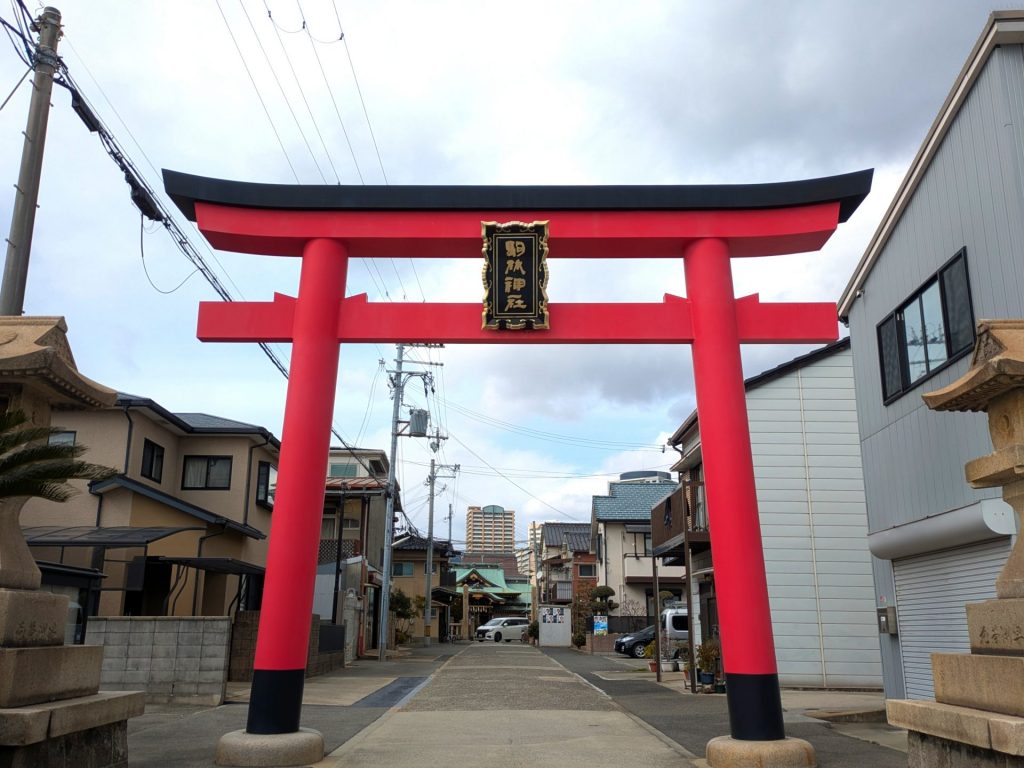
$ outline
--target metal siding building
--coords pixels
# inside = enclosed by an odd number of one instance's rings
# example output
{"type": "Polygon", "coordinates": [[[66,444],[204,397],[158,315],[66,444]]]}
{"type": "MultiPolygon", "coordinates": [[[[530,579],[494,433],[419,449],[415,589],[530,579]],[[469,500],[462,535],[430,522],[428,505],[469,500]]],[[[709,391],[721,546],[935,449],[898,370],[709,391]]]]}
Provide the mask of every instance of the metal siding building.
{"type": "Polygon", "coordinates": [[[994,13],[948,97],[840,302],[840,315],[848,320],[851,334],[869,528],[877,606],[896,605],[900,635],[881,635],[885,691],[888,697],[931,697],[930,651],[967,651],[965,603],[992,597],[992,583],[1009,549],[1009,533],[1015,530],[1012,512],[999,499],[999,489],[971,490],[964,478],[965,461],[991,452],[986,419],[978,414],[930,412],[920,394],[944,387],[964,374],[969,366],[969,353],[925,376],[885,403],[878,326],[964,248],[974,319],[1024,317],[1024,212],[1021,168],[1024,154],[1024,19],[1019,12],[994,13]]]}
{"type": "MultiPolygon", "coordinates": [[[[867,528],[851,356],[848,342],[844,339],[746,381],[746,400],[766,574],[780,682],[785,686],[870,688],[881,686],[882,673],[874,607],[874,588],[866,540],[867,528]]],[[[699,463],[699,432],[685,424],[677,434],[684,457],[676,466],[684,470],[699,463]]],[[[714,568],[707,556],[692,560],[695,577],[714,568]]],[[[702,617],[695,607],[694,632],[700,636],[702,617]]],[[[699,582],[692,583],[694,607],[699,603],[699,582]]]]}

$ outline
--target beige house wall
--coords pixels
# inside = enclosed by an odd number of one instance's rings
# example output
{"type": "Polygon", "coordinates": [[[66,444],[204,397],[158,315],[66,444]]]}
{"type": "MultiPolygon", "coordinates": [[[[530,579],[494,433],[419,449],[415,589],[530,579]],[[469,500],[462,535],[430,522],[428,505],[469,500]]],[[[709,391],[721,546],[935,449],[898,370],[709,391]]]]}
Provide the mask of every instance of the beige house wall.
{"type": "MultiPolygon", "coordinates": [[[[249,525],[269,535],[272,511],[255,501],[259,464],[263,460],[277,467],[277,453],[260,434],[214,435],[180,434],[176,428],[164,425],[150,409],[129,408],[131,431],[125,409],[113,408],[94,411],[59,410],[53,413],[53,426],[76,432],[76,443],[87,446],[86,460],[114,468],[131,479],[220,516],[249,525]],[[233,462],[229,490],[182,490],[184,457],[193,455],[230,456],[233,462]],[[141,476],[144,445],[147,438],[164,449],[162,475],[159,481],[141,476]]],[[[203,544],[203,556],[230,557],[261,566],[266,564],[267,539],[255,539],[233,531],[220,534],[217,525],[210,528],[200,519],[124,488],[109,489],[101,495],[90,494],[87,481],[72,481],[79,492],[63,505],[32,498],[21,514],[22,526],[159,526],[196,527],[202,530],[184,532],[153,542],[147,550],[150,555],[196,557],[200,536],[217,532],[203,544]]],[[[103,566],[105,576],[99,606],[99,616],[122,615],[124,598],[123,587],[127,562],[144,553],[142,548],[106,551],[103,566]]],[[[208,574],[199,577],[202,615],[224,615],[238,590],[238,576],[208,574]]],[[[73,548],[35,548],[32,553],[39,559],[86,567],[96,567],[93,547],[73,548]]],[[[195,571],[188,568],[173,614],[191,616],[195,571]]]]}

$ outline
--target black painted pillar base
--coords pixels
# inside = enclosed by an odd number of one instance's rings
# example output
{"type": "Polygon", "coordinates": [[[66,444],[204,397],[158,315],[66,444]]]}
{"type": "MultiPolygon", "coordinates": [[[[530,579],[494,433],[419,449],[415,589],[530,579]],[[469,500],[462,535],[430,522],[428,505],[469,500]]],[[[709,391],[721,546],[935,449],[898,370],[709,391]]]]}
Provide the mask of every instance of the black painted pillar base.
{"type": "Polygon", "coordinates": [[[296,670],[255,670],[253,674],[246,731],[252,734],[274,734],[293,733],[299,731],[305,674],[305,668],[296,670]]]}
{"type": "Polygon", "coordinates": [[[731,674],[727,672],[725,676],[730,723],[730,733],[733,739],[749,741],[761,741],[780,740],[785,738],[778,674],[731,674]]]}

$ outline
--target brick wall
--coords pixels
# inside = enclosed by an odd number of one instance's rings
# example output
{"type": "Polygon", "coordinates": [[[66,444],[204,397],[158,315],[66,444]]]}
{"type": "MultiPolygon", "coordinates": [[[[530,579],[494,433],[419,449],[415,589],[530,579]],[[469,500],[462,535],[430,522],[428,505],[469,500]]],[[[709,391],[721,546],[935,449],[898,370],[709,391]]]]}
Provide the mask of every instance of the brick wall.
{"type": "Polygon", "coordinates": [[[85,643],[105,647],[101,675],[101,690],[144,690],[149,703],[173,702],[218,705],[222,703],[227,676],[230,621],[229,617],[91,617],[88,622],[85,643]]]}
{"type": "MultiPolygon", "coordinates": [[[[240,611],[235,615],[231,633],[228,679],[234,682],[251,682],[252,676],[259,616],[260,611],[240,611]]],[[[319,614],[312,614],[307,656],[306,677],[321,675],[344,666],[344,651],[324,653],[319,652],[320,618],[319,614]]]]}

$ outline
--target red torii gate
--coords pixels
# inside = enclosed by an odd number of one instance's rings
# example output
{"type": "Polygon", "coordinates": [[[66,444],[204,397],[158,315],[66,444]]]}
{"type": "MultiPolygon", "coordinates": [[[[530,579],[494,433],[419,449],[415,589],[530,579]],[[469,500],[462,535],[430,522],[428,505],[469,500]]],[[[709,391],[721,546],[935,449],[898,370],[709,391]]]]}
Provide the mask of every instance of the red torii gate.
{"type": "Polygon", "coordinates": [[[165,189],[216,249],[303,258],[297,299],[277,294],[271,302],[202,302],[197,336],[204,341],[293,342],[275,502],[247,728],[251,734],[294,733],[299,725],[324,485],[323,468],[329,445],[340,342],[531,343],[692,343],[696,390],[732,738],[743,740],[785,739],[755,491],[739,344],[828,342],[837,339],[836,306],[831,303],[761,304],[756,295],[735,299],[729,259],[816,251],[854,211],[870,190],[872,171],[795,182],[747,185],[564,187],[379,187],[264,185],[205,178],[164,170],[165,189]],[[666,295],[661,303],[550,304],[550,330],[491,330],[481,328],[481,304],[372,303],[364,295],[344,296],[349,257],[481,258],[481,221],[549,220],[550,258],[683,258],[688,298],[666,295]]]}

